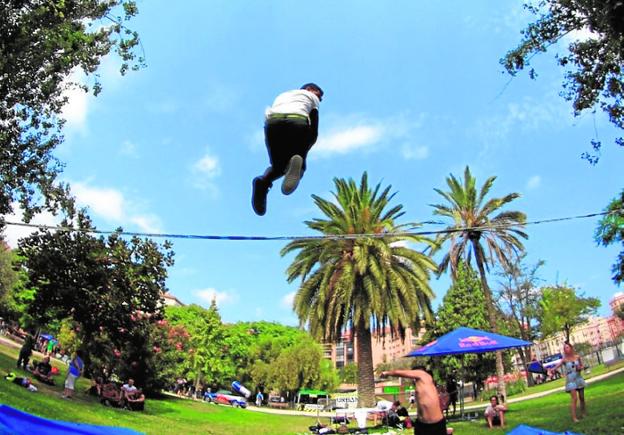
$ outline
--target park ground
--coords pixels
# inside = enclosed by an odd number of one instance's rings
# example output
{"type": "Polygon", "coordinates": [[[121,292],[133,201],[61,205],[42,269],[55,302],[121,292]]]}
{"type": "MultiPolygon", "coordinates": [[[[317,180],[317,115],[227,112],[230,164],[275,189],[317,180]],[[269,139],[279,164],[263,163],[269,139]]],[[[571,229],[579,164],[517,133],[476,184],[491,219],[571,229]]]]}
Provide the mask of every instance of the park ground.
{"type": "MultiPolygon", "coordinates": [[[[75,398],[71,400],[61,400],[62,384],[67,367],[58,361],[52,361],[62,372],[57,378],[57,385],[53,387],[37,383],[38,391],[33,393],[8,381],[0,380],[0,402],[24,411],[47,418],[94,424],[126,427],[149,434],[297,434],[306,433],[309,426],[316,423],[316,416],[304,416],[238,409],[171,397],[147,400],[144,413],[104,407],[98,400],[83,393],[88,386],[88,381],[83,379],[78,382],[75,398]]],[[[577,424],[572,424],[569,415],[569,396],[559,390],[538,398],[530,396],[560,387],[556,382],[529,389],[524,395],[527,399],[510,403],[507,430],[497,429],[491,431],[486,428],[482,418],[471,422],[450,422],[456,434],[488,434],[503,433],[522,423],[555,431],[571,430],[587,435],[609,435],[624,434],[624,372],[619,372],[590,384],[586,392],[589,416],[577,424]]],[[[11,371],[22,372],[15,368],[17,349],[0,341],[0,372],[5,373],[11,371]]],[[[622,364],[606,368],[597,366],[591,376],[618,371],[622,364]]],[[[323,417],[320,422],[327,423],[329,418],[323,417]]]]}

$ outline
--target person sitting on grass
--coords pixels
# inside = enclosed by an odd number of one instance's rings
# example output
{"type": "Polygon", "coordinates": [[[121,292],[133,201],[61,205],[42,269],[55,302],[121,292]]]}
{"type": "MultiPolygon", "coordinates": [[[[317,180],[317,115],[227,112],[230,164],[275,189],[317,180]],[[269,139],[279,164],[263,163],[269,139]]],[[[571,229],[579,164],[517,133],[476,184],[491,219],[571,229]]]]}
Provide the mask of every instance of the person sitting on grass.
{"type": "Polygon", "coordinates": [[[494,395],[490,397],[490,404],[487,406],[484,414],[488,424],[488,427],[491,429],[495,426],[505,427],[505,423],[504,414],[507,410],[507,407],[503,404],[500,403],[498,397],[494,395]]]}
{"type": "Polygon", "coordinates": [[[137,391],[137,387],[134,384],[134,379],[130,378],[129,378],[127,383],[122,385],[121,389],[124,396],[126,397],[131,394],[135,393],[137,391]]]}
{"type": "Polygon", "coordinates": [[[144,407],[145,397],[141,390],[136,390],[130,393],[126,392],[126,400],[128,409],[134,411],[143,411],[144,407]]]}
{"type": "Polygon", "coordinates": [[[91,382],[89,387],[85,392],[85,394],[91,395],[97,397],[101,396],[103,381],[102,377],[98,377],[94,379],[91,379],[91,382]]]}
{"type": "Polygon", "coordinates": [[[44,383],[51,385],[55,385],[55,382],[53,378],[51,373],[52,371],[52,367],[50,363],[50,356],[46,356],[44,359],[35,365],[32,373],[35,378],[44,383]]]}

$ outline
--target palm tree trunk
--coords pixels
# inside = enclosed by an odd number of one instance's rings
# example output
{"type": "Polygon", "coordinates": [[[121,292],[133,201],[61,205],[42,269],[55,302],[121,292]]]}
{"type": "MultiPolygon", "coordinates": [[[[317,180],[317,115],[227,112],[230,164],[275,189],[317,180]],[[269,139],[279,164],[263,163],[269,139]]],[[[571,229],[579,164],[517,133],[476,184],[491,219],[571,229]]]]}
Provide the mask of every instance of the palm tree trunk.
{"type": "Polygon", "coordinates": [[[369,329],[362,322],[355,327],[355,333],[357,353],[358,373],[358,407],[374,407],[376,403],[375,399],[374,382],[374,371],[372,355],[372,337],[369,329]]]}
{"type": "MultiPolygon", "coordinates": [[[[496,314],[491,292],[488,284],[484,267],[484,263],[483,254],[478,242],[473,244],[474,248],[476,262],[478,267],[486,304],[488,318],[492,332],[498,333],[498,326],[496,320],[496,314]]],[[[497,393],[506,399],[506,387],[504,379],[504,369],[502,351],[496,351],[496,371],[498,380],[497,389],[497,393]]]]}

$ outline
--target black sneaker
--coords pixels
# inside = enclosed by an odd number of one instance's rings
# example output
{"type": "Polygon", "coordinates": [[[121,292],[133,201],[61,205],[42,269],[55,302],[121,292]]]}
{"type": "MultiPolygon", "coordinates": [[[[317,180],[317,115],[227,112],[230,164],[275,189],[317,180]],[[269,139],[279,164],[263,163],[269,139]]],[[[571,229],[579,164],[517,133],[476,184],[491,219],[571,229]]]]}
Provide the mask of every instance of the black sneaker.
{"type": "Polygon", "coordinates": [[[295,191],[298,185],[301,178],[302,173],[303,159],[300,155],[294,155],[290,160],[284,178],[281,189],[284,195],[288,195],[295,191]]]}
{"type": "Polygon", "coordinates": [[[262,216],[266,213],[266,201],[268,192],[270,185],[261,177],[257,177],[253,179],[252,186],[252,206],[254,211],[257,215],[262,216]]]}

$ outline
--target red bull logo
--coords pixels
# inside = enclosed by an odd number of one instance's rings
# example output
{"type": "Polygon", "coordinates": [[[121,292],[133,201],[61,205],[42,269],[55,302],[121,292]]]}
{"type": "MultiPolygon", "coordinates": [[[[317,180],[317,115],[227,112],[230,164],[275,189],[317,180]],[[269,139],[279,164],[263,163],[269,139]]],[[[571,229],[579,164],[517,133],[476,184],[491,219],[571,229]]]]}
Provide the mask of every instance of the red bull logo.
{"type": "Polygon", "coordinates": [[[459,340],[459,347],[464,348],[476,348],[485,346],[494,345],[498,344],[497,341],[486,336],[469,336],[459,340]]]}

